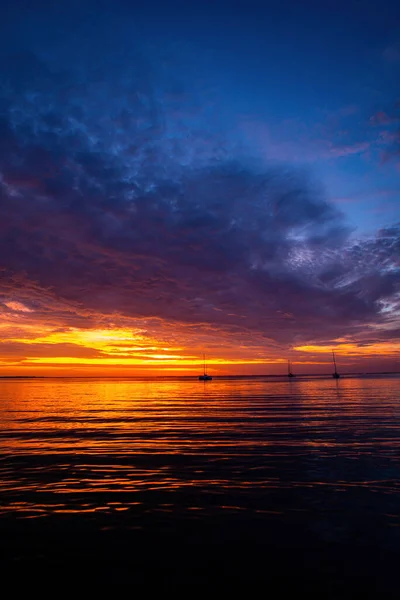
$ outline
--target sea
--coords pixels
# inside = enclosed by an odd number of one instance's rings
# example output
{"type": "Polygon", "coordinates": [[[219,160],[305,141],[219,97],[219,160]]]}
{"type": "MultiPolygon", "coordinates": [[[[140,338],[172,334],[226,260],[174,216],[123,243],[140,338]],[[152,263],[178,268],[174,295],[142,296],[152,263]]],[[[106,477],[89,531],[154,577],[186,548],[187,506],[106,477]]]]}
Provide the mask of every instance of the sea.
{"type": "Polygon", "coordinates": [[[198,593],[234,593],[273,598],[291,594],[330,598],[399,598],[400,530],[400,376],[382,376],[313,377],[279,378],[266,377],[218,378],[203,383],[194,378],[120,379],[45,378],[0,380],[0,561],[3,583],[10,578],[15,589],[24,585],[45,587],[79,585],[79,589],[121,585],[137,594],[181,591],[190,595],[198,593]]]}

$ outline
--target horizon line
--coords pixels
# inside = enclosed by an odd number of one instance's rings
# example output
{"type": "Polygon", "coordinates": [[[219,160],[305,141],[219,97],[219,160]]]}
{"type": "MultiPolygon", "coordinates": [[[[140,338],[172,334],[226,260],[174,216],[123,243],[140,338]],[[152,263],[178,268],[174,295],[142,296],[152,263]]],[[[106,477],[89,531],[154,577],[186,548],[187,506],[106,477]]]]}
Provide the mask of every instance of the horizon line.
{"type": "MultiPolygon", "coordinates": [[[[197,379],[199,375],[178,375],[173,375],[0,375],[0,379],[34,379],[57,378],[92,379],[142,379],[165,378],[197,379]]],[[[217,378],[221,379],[226,378],[260,378],[267,377],[288,378],[288,374],[223,374],[219,375],[212,375],[213,379],[217,378]]],[[[345,376],[370,375],[400,375],[400,370],[396,371],[347,372],[341,370],[341,374],[345,376]]],[[[294,377],[331,377],[332,373],[299,373],[294,377]]]]}

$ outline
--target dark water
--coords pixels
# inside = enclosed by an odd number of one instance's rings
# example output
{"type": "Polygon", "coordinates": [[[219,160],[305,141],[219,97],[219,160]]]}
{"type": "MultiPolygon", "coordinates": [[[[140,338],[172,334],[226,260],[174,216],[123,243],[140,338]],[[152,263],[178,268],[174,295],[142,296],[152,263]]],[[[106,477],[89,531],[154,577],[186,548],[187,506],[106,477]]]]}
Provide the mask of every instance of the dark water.
{"type": "Polygon", "coordinates": [[[255,379],[215,380],[206,384],[193,380],[165,380],[145,381],[52,379],[0,382],[0,513],[2,564],[6,573],[44,572],[48,577],[85,577],[92,582],[168,588],[222,586],[225,590],[270,585],[332,597],[395,597],[398,589],[400,478],[400,379],[396,377],[372,378],[316,379],[288,381],[255,379]]]}

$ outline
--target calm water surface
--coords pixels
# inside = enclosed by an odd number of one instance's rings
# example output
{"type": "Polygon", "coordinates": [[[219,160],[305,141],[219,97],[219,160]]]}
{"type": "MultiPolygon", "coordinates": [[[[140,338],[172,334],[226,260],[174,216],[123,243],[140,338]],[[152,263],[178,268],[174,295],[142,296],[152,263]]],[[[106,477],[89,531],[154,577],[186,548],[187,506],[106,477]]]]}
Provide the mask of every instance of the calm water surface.
{"type": "Polygon", "coordinates": [[[193,380],[86,380],[70,379],[4,380],[0,382],[0,461],[1,522],[8,524],[59,522],[84,522],[105,531],[120,530],[170,532],[182,528],[186,533],[198,523],[195,535],[199,538],[208,527],[224,536],[293,546],[310,537],[316,544],[359,545],[399,549],[400,431],[399,377],[366,378],[274,380],[254,379],[220,380],[204,383],[193,380]]]}

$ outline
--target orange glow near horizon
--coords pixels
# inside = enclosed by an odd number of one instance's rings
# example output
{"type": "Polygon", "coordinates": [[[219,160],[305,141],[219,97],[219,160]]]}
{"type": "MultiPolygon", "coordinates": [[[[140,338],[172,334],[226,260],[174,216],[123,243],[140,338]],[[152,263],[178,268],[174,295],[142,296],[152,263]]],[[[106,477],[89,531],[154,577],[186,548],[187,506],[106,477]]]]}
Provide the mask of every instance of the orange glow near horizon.
{"type": "Polygon", "coordinates": [[[393,371],[400,349],[400,343],[386,342],[363,344],[343,338],[332,340],[332,345],[311,344],[295,346],[291,348],[281,346],[257,333],[237,334],[239,341],[234,333],[221,331],[214,327],[168,323],[157,320],[130,321],[121,317],[105,327],[107,320],[101,314],[98,318],[100,327],[67,327],[55,318],[47,319],[42,315],[37,315],[18,301],[9,301],[7,305],[8,311],[0,315],[0,375],[104,375],[108,376],[180,374],[197,375],[202,369],[204,351],[207,355],[207,370],[214,375],[255,374],[285,374],[288,357],[295,365],[298,373],[317,372],[331,372],[331,349],[335,349],[341,369],[353,371],[360,370],[367,360],[369,371],[386,361],[393,371]]]}
{"type": "Polygon", "coordinates": [[[400,352],[400,342],[389,342],[373,343],[366,346],[357,345],[356,343],[337,343],[337,341],[330,346],[322,345],[308,345],[295,347],[294,350],[299,352],[322,353],[326,354],[334,351],[340,353],[341,356],[355,356],[357,357],[361,355],[365,356],[378,355],[388,356],[392,355],[394,356],[400,352]]]}

